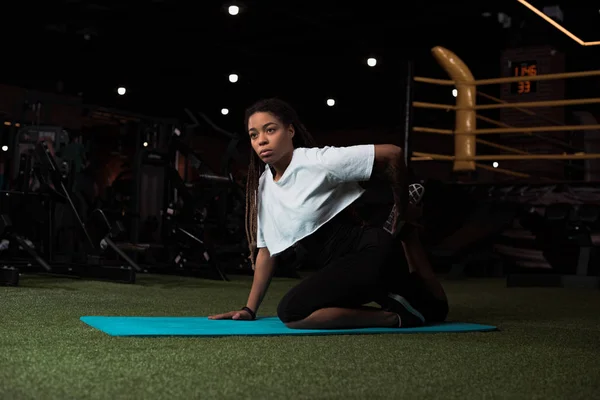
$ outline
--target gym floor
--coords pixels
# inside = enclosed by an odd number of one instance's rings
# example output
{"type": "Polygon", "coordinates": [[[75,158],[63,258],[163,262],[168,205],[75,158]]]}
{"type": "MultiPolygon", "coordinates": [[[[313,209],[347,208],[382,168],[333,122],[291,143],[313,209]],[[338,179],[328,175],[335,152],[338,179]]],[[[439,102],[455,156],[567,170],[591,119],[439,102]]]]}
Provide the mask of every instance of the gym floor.
{"type": "MultiPolygon", "coordinates": [[[[79,317],[85,315],[199,316],[236,309],[245,303],[252,277],[232,276],[231,282],[169,276],[140,275],[135,285],[31,275],[22,277],[19,288],[0,288],[2,303],[0,315],[0,399],[188,399],[192,398],[243,399],[297,398],[310,399],[442,398],[579,399],[597,398],[600,388],[600,291],[550,288],[506,288],[502,279],[472,279],[444,282],[451,304],[450,320],[497,325],[502,331],[487,333],[200,338],[117,338],[108,336],[80,322],[79,317]]],[[[260,311],[260,315],[274,315],[279,298],[298,280],[275,278],[260,311]]]]}

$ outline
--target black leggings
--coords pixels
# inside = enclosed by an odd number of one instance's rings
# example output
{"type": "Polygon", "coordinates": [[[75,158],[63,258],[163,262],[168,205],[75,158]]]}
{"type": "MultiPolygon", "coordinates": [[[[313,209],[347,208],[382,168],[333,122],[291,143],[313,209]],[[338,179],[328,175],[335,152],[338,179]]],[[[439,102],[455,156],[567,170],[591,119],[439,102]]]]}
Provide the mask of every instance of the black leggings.
{"type": "Polygon", "coordinates": [[[309,255],[306,261],[312,263],[318,270],[305,279],[287,293],[280,302],[278,308],[278,317],[285,323],[304,319],[318,309],[333,307],[346,308],[358,308],[373,301],[385,307],[387,292],[393,291],[406,297],[425,317],[427,322],[439,322],[444,320],[448,311],[447,302],[434,298],[426,289],[416,274],[410,274],[407,261],[401,244],[380,227],[362,226],[355,222],[346,213],[342,213],[323,226],[319,230],[300,242],[309,255]]]}

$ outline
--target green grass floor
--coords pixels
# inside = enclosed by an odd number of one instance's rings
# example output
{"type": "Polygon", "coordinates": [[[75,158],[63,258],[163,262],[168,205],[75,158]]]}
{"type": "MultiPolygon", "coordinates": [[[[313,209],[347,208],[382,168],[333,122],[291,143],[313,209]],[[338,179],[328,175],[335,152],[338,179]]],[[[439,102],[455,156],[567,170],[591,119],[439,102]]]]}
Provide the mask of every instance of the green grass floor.
{"type": "MultiPolygon", "coordinates": [[[[502,331],[489,333],[260,337],[182,338],[127,338],[111,337],[80,322],[78,317],[86,315],[165,316],[200,316],[237,309],[245,303],[251,283],[251,277],[233,276],[231,282],[167,276],[141,275],[135,285],[40,276],[24,276],[17,288],[0,288],[0,399],[331,399],[503,398],[508,399],[597,399],[600,394],[600,291],[538,288],[506,288],[502,279],[485,279],[444,282],[451,304],[450,320],[497,325],[502,331]]],[[[260,311],[260,315],[275,315],[278,299],[298,281],[291,279],[275,279],[260,311]]]]}

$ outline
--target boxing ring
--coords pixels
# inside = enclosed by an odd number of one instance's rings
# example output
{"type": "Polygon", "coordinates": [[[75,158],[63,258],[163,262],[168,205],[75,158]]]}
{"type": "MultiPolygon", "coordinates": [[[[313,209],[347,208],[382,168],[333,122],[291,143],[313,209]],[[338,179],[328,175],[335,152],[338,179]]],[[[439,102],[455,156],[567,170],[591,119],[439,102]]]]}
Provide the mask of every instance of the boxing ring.
{"type": "MultiPolygon", "coordinates": [[[[554,132],[570,132],[600,129],[600,124],[578,125],[566,125],[557,123],[545,126],[517,127],[487,117],[479,111],[512,108],[529,115],[536,115],[529,108],[573,106],[577,105],[600,104],[600,98],[516,102],[510,103],[489,95],[479,90],[481,86],[498,85],[521,82],[544,81],[600,76],[600,71],[588,71],[542,75],[510,77],[476,80],[468,67],[456,54],[442,47],[436,47],[431,50],[434,57],[443,69],[447,72],[451,79],[447,80],[415,76],[409,77],[407,100],[413,108],[448,111],[455,112],[455,129],[442,129],[419,126],[412,126],[411,111],[407,111],[405,131],[412,133],[451,135],[454,139],[454,154],[439,154],[411,151],[410,162],[427,161],[445,161],[452,162],[454,172],[472,172],[479,168],[519,178],[535,178],[531,174],[519,172],[504,168],[495,168],[481,161],[529,160],[552,160],[556,161],[577,160],[593,160],[600,159],[600,153],[590,153],[582,152],[555,154],[536,154],[520,149],[496,143],[481,137],[492,135],[528,135],[557,144],[565,144],[556,139],[539,135],[554,132]],[[415,82],[434,85],[455,87],[457,91],[456,104],[441,104],[413,100],[415,82]],[[477,155],[477,144],[497,149],[512,154],[477,155]],[[496,126],[498,128],[477,129],[477,120],[496,126]],[[478,96],[494,102],[493,104],[477,104],[478,96]]],[[[411,134],[407,134],[406,144],[409,144],[411,134]]]]}
{"type": "MultiPolygon", "coordinates": [[[[415,76],[413,64],[409,65],[406,89],[405,126],[405,160],[410,170],[414,163],[433,162],[452,163],[452,175],[467,180],[462,182],[475,186],[479,183],[477,175],[482,170],[496,178],[498,173],[502,178],[497,186],[493,181],[483,191],[483,197],[492,197],[495,189],[503,199],[524,205],[546,222],[559,220],[566,235],[575,236],[579,252],[575,268],[567,273],[529,276],[529,271],[507,275],[508,286],[583,286],[600,287],[597,271],[590,272],[592,264],[599,263],[590,255],[600,247],[600,184],[600,163],[600,124],[592,118],[592,123],[572,124],[562,123],[547,117],[542,118],[546,124],[535,123],[528,126],[515,126],[484,115],[485,111],[508,109],[533,117],[540,117],[534,109],[600,104],[600,98],[590,98],[509,102],[486,93],[481,89],[486,86],[513,84],[572,79],[600,76],[600,71],[588,71],[507,77],[477,80],[466,64],[453,52],[442,47],[434,47],[432,51],[433,57],[451,79],[443,79],[415,76]],[[499,163],[516,165],[520,162],[552,163],[566,172],[568,168],[579,169],[581,178],[573,185],[583,187],[581,194],[558,189],[559,185],[569,184],[566,179],[558,180],[537,172],[534,167],[526,171],[505,167],[500,168],[499,163]],[[443,104],[415,100],[415,83],[454,88],[455,104],[443,104]],[[442,135],[452,139],[454,150],[446,154],[414,150],[412,144],[414,135],[442,135]],[[414,109],[454,113],[454,128],[450,129],[414,125],[414,109]],[[543,153],[539,148],[516,147],[488,139],[493,136],[510,139],[519,135],[569,151],[543,153]],[[594,132],[595,151],[587,152],[552,134],[561,133],[586,135],[594,132]],[[493,126],[493,128],[477,128],[478,121],[493,126]],[[477,148],[485,147],[487,154],[477,154],[477,148]],[[565,208],[565,202],[573,206],[565,208]]],[[[494,251],[506,257],[521,258],[514,263],[520,268],[547,272],[553,268],[546,253],[538,250],[519,248],[512,244],[507,246],[506,241],[494,244],[494,251]]],[[[536,240],[527,229],[514,230],[515,223],[507,221],[500,234],[510,241],[536,240]]]]}

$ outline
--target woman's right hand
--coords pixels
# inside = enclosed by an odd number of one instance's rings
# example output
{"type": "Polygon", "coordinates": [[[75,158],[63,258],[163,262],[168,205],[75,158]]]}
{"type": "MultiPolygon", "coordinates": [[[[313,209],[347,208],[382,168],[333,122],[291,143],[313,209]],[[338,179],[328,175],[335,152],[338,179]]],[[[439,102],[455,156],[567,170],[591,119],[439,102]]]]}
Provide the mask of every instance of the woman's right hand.
{"type": "Polygon", "coordinates": [[[212,315],[207,318],[210,320],[219,320],[223,319],[242,320],[252,320],[252,317],[249,312],[248,312],[244,310],[238,310],[236,311],[232,311],[225,313],[216,315],[212,315]]]}

